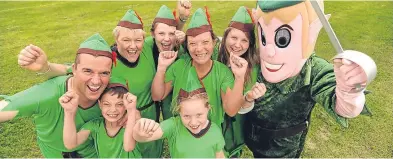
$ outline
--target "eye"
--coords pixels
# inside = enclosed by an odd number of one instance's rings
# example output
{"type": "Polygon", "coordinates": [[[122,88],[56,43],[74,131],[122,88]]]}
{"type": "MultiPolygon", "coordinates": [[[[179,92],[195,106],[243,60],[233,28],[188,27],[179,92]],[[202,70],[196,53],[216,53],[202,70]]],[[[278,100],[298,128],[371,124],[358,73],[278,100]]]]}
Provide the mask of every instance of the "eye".
{"type": "Polygon", "coordinates": [[[92,70],[88,69],[84,69],[83,72],[86,74],[92,74],[92,70]]]}
{"type": "Polygon", "coordinates": [[[195,46],[195,43],[189,43],[190,46],[195,46]]]}
{"type": "Polygon", "coordinates": [[[189,118],[191,116],[188,115],[184,115],[184,118],[189,118]]]}
{"type": "Polygon", "coordinates": [[[122,101],[121,103],[117,103],[116,106],[117,107],[123,107],[124,105],[122,101]]]}
{"type": "Polygon", "coordinates": [[[210,42],[208,41],[203,41],[203,44],[206,45],[210,42]]]}
{"type": "Polygon", "coordinates": [[[102,72],[101,75],[102,77],[106,77],[110,76],[110,72],[102,72]]]}
{"type": "Polygon", "coordinates": [[[197,114],[197,116],[198,118],[202,116],[202,114],[197,114]]]}
{"type": "Polygon", "coordinates": [[[287,47],[290,43],[291,39],[291,35],[290,31],[286,28],[283,28],[279,30],[276,33],[275,38],[275,42],[276,46],[280,47],[278,48],[283,48],[287,47]]]}
{"type": "Polygon", "coordinates": [[[164,34],[165,33],[161,32],[158,34],[163,36],[164,34]]]}
{"type": "Polygon", "coordinates": [[[265,46],[266,46],[266,39],[265,34],[260,24],[258,23],[260,31],[261,31],[261,35],[262,45],[265,46]]]}
{"type": "Polygon", "coordinates": [[[108,103],[103,103],[104,108],[105,107],[109,107],[111,105],[108,103]]]}
{"type": "Polygon", "coordinates": [[[231,37],[232,40],[237,40],[237,37],[231,37]]]}

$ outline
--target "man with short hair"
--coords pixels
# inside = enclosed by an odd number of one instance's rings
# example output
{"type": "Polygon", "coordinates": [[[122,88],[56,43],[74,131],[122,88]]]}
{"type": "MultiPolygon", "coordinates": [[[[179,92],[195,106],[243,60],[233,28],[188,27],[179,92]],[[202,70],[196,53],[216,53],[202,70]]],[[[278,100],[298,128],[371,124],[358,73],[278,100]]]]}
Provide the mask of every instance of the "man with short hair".
{"type": "MultiPolygon", "coordinates": [[[[0,122],[2,122],[18,118],[32,116],[36,127],[37,135],[37,142],[44,157],[49,158],[76,157],[97,157],[96,151],[92,142],[87,142],[70,151],[65,148],[62,138],[63,134],[64,115],[64,111],[59,102],[60,97],[69,90],[75,91],[79,96],[79,107],[76,114],[75,119],[77,129],[90,120],[101,116],[100,108],[98,107],[97,100],[108,84],[111,73],[112,61],[112,52],[109,46],[106,42],[99,34],[95,34],[81,44],[77,52],[75,63],[72,67],[73,71],[73,75],[67,76],[61,76],[54,78],[11,96],[7,97],[2,101],[0,101],[0,122]]],[[[40,48],[30,45],[21,51],[32,50],[37,54],[44,53],[40,48]]]]}

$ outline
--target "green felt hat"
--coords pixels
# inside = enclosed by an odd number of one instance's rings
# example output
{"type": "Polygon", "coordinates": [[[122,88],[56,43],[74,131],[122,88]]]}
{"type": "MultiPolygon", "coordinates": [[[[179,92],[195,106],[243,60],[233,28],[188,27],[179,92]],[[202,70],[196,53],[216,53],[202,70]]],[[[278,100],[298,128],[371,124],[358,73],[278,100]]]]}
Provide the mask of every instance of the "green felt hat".
{"type": "Polygon", "coordinates": [[[111,58],[112,58],[112,52],[109,45],[107,43],[100,34],[97,33],[93,35],[80,44],[80,46],[77,52],[77,54],[90,54],[94,56],[105,56],[111,58]]]}
{"type": "Polygon", "coordinates": [[[165,5],[162,5],[159,10],[153,22],[153,24],[157,23],[158,22],[166,24],[170,26],[177,26],[176,19],[175,21],[175,16],[174,16],[172,11],[165,5]]]}
{"type": "Polygon", "coordinates": [[[135,11],[130,9],[126,13],[120,21],[117,26],[120,26],[125,27],[131,29],[143,29],[143,24],[142,20],[139,16],[135,11]]]}
{"type": "Polygon", "coordinates": [[[237,28],[238,29],[247,32],[251,30],[253,30],[254,26],[254,21],[252,18],[251,11],[245,7],[243,6],[241,6],[237,11],[233,17],[229,25],[229,27],[237,28]]]}
{"type": "Polygon", "coordinates": [[[109,86],[108,84],[107,88],[122,87],[128,90],[129,90],[128,83],[129,82],[122,78],[118,77],[116,77],[112,76],[110,79],[109,86]]]}
{"type": "Polygon", "coordinates": [[[181,88],[179,92],[179,98],[185,98],[198,94],[206,92],[202,82],[198,77],[195,68],[191,68],[188,73],[187,82],[182,83],[184,84],[181,88]]]}
{"type": "Polygon", "coordinates": [[[295,5],[299,3],[303,2],[303,0],[257,0],[257,6],[264,12],[270,12],[279,9],[295,5]]]}
{"type": "Polygon", "coordinates": [[[210,21],[210,16],[206,7],[206,13],[200,8],[196,10],[191,19],[189,25],[188,23],[188,28],[186,32],[186,35],[189,36],[196,36],[202,33],[212,31],[212,27],[210,21]]]}

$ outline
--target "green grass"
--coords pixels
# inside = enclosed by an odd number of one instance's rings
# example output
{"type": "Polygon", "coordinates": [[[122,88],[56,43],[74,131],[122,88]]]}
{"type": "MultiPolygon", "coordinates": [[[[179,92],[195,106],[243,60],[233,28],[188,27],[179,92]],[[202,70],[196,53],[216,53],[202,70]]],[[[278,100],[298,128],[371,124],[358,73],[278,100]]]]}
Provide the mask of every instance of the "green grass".
{"type": "MultiPolygon", "coordinates": [[[[352,49],[367,53],[376,61],[378,68],[378,75],[374,82],[367,88],[374,92],[367,96],[367,103],[372,109],[374,116],[361,116],[350,121],[349,129],[342,128],[331,119],[321,107],[317,106],[312,115],[312,122],[305,149],[302,157],[393,157],[393,120],[392,113],[393,89],[388,87],[393,86],[393,2],[325,2],[326,13],[332,13],[330,21],[344,49],[352,49]]],[[[165,4],[172,8],[176,6],[174,2],[161,2],[0,2],[0,69],[0,94],[10,95],[23,90],[46,79],[22,69],[17,65],[17,55],[22,48],[31,43],[39,46],[45,51],[52,62],[61,63],[72,62],[79,43],[94,33],[99,32],[110,43],[114,43],[110,33],[126,10],[131,8],[135,9],[144,20],[145,30],[149,30],[150,25],[161,4],[165,4]]],[[[36,144],[34,127],[29,117],[0,124],[0,158],[23,157],[42,157],[36,144]]],[[[217,1],[213,2],[199,1],[193,3],[193,10],[208,4],[211,15],[213,27],[217,35],[221,35],[238,7],[242,5],[250,7],[255,6],[255,2],[235,2],[217,1]]],[[[317,54],[327,59],[333,58],[335,52],[328,39],[323,29],[320,34],[316,48],[317,54]]],[[[246,150],[242,157],[252,157],[251,153],[246,150]]]]}

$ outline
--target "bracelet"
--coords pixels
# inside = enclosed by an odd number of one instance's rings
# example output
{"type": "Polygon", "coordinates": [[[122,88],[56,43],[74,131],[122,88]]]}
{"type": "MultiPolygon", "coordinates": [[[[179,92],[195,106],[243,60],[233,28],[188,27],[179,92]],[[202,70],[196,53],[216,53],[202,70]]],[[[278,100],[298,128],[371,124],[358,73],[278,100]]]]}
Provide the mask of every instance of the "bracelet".
{"type": "Polygon", "coordinates": [[[50,63],[48,61],[48,69],[44,72],[37,72],[36,75],[42,75],[48,73],[50,71],[51,71],[50,63]]]}
{"type": "Polygon", "coordinates": [[[251,103],[255,101],[253,100],[249,101],[247,98],[247,93],[244,97],[245,101],[249,103],[251,103]]]}
{"type": "Polygon", "coordinates": [[[186,22],[188,18],[186,19],[182,19],[180,16],[179,19],[181,22],[186,22]]]}

